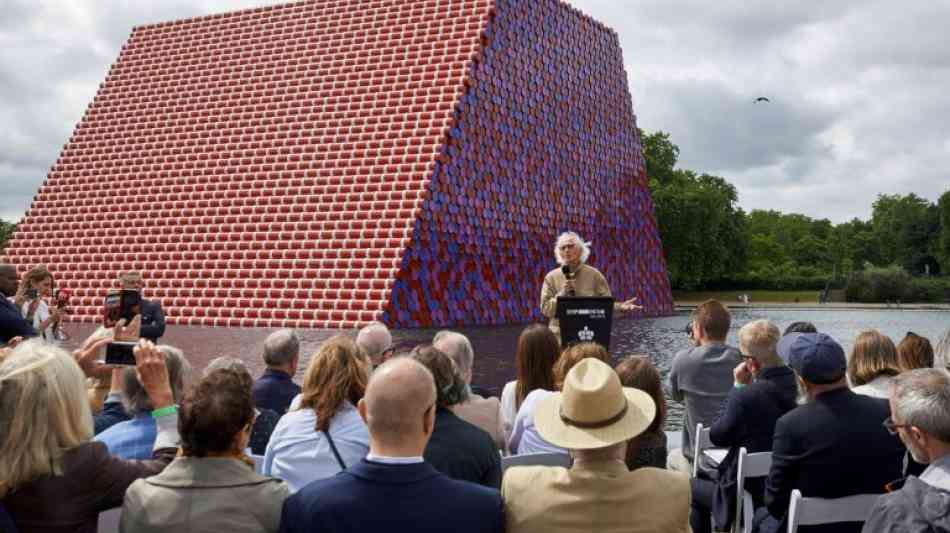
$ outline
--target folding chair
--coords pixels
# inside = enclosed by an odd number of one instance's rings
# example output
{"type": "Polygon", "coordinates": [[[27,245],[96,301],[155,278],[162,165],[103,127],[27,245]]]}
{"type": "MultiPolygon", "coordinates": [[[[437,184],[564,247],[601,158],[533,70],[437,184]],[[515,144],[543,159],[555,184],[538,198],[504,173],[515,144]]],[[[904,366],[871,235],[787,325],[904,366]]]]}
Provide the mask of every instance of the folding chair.
{"type": "Polygon", "coordinates": [[[502,468],[503,472],[508,468],[514,466],[560,466],[570,468],[572,463],[572,459],[570,455],[561,453],[535,453],[531,454],[527,454],[507,456],[502,458],[502,468]]]}
{"type": "Polygon", "coordinates": [[[694,441],[694,448],[692,472],[692,477],[697,477],[699,472],[700,462],[704,457],[713,465],[720,464],[729,450],[725,448],[715,448],[709,437],[710,430],[697,423],[694,441]]]}
{"type": "Polygon", "coordinates": [[[796,533],[799,525],[814,525],[845,522],[865,522],[880,494],[863,494],[831,499],[803,497],[799,489],[794,489],[791,496],[787,520],[788,524],[787,533],[796,533]]]}
{"type": "Polygon", "coordinates": [[[732,529],[736,533],[740,532],[740,517],[743,533],[751,533],[754,508],[752,497],[744,488],[746,478],[764,477],[768,475],[771,467],[772,457],[771,452],[748,453],[746,447],[741,447],[738,458],[736,511],[732,529]]]}

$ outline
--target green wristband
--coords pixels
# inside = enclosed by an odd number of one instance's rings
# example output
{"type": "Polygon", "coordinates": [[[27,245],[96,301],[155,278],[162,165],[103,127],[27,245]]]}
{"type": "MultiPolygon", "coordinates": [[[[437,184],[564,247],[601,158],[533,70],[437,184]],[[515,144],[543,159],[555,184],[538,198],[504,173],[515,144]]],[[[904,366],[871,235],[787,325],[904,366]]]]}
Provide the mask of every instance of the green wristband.
{"type": "Polygon", "coordinates": [[[176,405],[172,405],[158,409],[156,409],[151,412],[151,416],[155,419],[165,416],[178,413],[178,409],[176,405]]]}
{"type": "Polygon", "coordinates": [[[737,382],[734,383],[734,388],[741,388],[745,387],[745,384],[737,382]]]}

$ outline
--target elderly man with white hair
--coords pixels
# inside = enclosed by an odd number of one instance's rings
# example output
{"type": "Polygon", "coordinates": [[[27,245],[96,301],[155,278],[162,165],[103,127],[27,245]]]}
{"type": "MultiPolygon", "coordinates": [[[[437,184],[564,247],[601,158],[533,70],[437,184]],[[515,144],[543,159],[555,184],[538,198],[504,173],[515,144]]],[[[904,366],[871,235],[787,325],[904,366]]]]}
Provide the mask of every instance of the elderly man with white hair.
{"type": "Polygon", "coordinates": [[[500,401],[494,397],[486,398],[471,391],[472,372],[474,356],[474,351],[469,339],[463,334],[447,330],[437,332],[433,340],[433,346],[447,355],[454,363],[469,389],[468,400],[451,407],[452,411],[460,418],[486,431],[492,438],[498,448],[504,451],[505,445],[504,421],[501,412],[500,401]]]}
{"type": "Polygon", "coordinates": [[[360,330],[357,336],[356,343],[370,360],[374,368],[380,365],[391,357],[393,349],[392,336],[386,325],[380,322],[371,322],[360,330]]]}
{"type": "MultiPolygon", "coordinates": [[[[554,250],[556,262],[561,266],[549,272],[545,277],[542,289],[540,306],[542,313],[550,319],[549,325],[554,333],[559,334],[559,325],[555,315],[558,297],[569,296],[608,297],[612,295],[610,288],[604,276],[597,269],[586,264],[590,251],[590,243],[584,241],[576,232],[564,232],[558,236],[554,250]]],[[[629,312],[643,308],[636,304],[637,297],[615,304],[614,312],[629,312]]]]}
{"type": "Polygon", "coordinates": [[[863,533],[911,532],[933,532],[950,530],[950,462],[950,373],[946,369],[926,368],[904,372],[893,380],[890,397],[891,417],[884,423],[889,431],[897,434],[917,462],[929,465],[920,477],[908,476],[901,489],[881,496],[864,525],[863,533]]]}

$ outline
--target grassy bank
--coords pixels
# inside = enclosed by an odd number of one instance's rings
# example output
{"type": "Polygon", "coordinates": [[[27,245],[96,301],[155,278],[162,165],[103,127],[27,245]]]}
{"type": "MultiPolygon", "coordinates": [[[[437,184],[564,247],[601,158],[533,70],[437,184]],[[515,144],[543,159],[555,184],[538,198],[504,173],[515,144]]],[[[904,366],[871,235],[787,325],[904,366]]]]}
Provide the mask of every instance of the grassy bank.
{"type": "Polygon", "coordinates": [[[817,303],[821,291],[776,291],[752,290],[750,291],[673,291],[673,298],[676,303],[689,302],[699,302],[709,299],[716,299],[727,304],[739,301],[739,295],[748,294],[750,303],[817,303]]]}

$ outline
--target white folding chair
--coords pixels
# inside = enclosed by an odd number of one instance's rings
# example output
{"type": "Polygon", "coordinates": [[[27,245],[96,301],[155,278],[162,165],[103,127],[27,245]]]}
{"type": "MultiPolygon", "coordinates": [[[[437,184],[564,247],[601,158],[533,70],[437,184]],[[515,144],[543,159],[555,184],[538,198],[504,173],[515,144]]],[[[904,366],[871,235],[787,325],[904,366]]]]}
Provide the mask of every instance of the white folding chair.
{"type": "Polygon", "coordinates": [[[700,423],[696,425],[692,471],[692,477],[697,477],[700,469],[700,463],[703,458],[707,459],[710,464],[717,466],[724,459],[728,452],[728,448],[715,448],[709,437],[710,430],[700,423]]]}
{"type": "Polygon", "coordinates": [[[118,533],[122,509],[121,506],[107,511],[100,512],[98,518],[97,533],[118,533]]]}
{"type": "Polygon", "coordinates": [[[560,466],[570,468],[572,463],[572,459],[570,455],[562,453],[534,453],[532,454],[527,454],[507,456],[502,458],[502,467],[503,471],[512,466],[560,466]]]}
{"type": "Polygon", "coordinates": [[[814,525],[845,522],[865,522],[880,494],[863,494],[831,499],[803,497],[799,490],[795,488],[792,492],[789,507],[787,533],[796,533],[799,525],[814,525]]]}
{"type": "Polygon", "coordinates": [[[751,494],[744,489],[745,479],[768,476],[773,458],[771,452],[748,453],[746,447],[741,447],[739,451],[737,473],[736,511],[732,530],[737,533],[740,531],[740,520],[743,533],[751,533],[754,510],[754,505],[751,494]]]}

